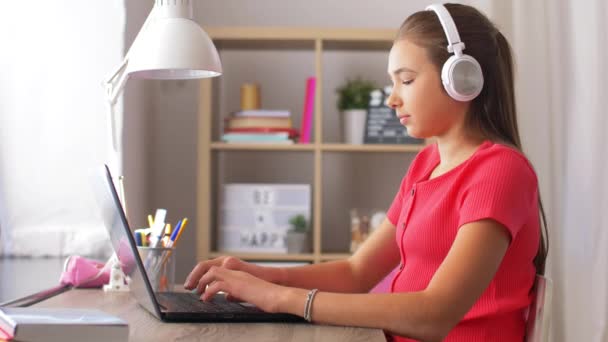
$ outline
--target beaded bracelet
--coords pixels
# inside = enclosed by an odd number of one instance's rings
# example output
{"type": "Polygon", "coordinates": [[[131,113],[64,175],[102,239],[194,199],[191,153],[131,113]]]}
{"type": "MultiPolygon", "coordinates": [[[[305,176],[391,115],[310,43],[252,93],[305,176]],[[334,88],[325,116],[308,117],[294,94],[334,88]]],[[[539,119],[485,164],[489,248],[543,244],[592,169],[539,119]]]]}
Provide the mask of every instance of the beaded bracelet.
{"type": "Polygon", "coordinates": [[[314,297],[318,291],[318,289],[312,289],[312,290],[308,292],[304,311],[304,319],[309,322],[313,321],[312,320],[311,314],[312,310],[312,304],[314,297]]]}

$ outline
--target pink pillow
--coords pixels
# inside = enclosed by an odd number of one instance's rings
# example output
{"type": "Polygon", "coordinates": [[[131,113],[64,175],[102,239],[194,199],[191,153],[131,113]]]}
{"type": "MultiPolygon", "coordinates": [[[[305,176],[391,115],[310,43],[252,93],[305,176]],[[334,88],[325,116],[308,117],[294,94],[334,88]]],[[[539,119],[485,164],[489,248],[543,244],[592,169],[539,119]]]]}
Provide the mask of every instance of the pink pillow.
{"type": "Polygon", "coordinates": [[[109,267],[104,268],[105,264],[97,261],[79,256],[71,256],[66,259],[64,266],[64,269],[61,275],[60,280],[61,284],[66,285],[71,285],[75,287],[90,288],[101,287],[109,281],[110,271],[109,267]]]}

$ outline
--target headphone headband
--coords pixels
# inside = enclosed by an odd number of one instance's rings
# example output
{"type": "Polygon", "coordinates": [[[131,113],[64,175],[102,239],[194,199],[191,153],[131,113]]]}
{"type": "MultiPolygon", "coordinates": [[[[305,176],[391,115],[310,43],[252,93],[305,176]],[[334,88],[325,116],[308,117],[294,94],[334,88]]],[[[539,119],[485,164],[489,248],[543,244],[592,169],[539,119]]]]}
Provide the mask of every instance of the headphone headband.
{"type": "Polygon", "coordinates": [[[439,19],[447,38],[448,42],[448,46],[447,48],[448,52],[453,53],[457,56],[461,56],[462,52],[465,48],[465,44],[460,39],[458,31],[454,22],[448,10],[441,4],[433,4],[426,7],[426,10],[431,10],[435,12],[439,19]]]}
{"type": "Polygon", "coordinates": [[[462,53],[466,46],[461,40],[457,29],[453,19],[446,7],[441,4],[434,4],[427,7],[426,10],[433,10],[438,17],[448,41],[447,51],[452,55],[446,60],[441,69],[441,80],[446,91],[449,96],[458,101],[470,101],[477,97],[483,88],[483,73],[479,64],[473,57],[462,53]]]}

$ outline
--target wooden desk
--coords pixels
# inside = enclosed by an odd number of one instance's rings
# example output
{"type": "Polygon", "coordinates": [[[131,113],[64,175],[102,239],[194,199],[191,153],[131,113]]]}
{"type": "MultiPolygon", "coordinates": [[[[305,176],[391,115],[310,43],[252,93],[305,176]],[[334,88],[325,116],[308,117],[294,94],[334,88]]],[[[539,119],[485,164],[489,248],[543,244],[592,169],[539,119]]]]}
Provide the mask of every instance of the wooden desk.
{"type": "Polygon", "coordinates": [[[96,308],[120,317],[129,322],[129,341],[274,341],[386,341],[383,332],[377,329],[300,324],[264,323],[165,323],[158,320],[137,304],[129,293],[106,293],[99,289],[92,290],[78,289],[69,291],[34,305],[36,307],[55,307],[96,308]]]}

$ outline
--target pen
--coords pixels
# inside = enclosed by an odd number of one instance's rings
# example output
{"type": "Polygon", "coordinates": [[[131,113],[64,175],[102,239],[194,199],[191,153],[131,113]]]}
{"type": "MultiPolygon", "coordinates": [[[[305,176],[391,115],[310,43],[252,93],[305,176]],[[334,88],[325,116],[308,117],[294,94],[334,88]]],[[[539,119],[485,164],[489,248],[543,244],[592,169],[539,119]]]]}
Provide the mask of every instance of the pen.
{"type": "Polygon", "coordinates": [[[135,238],[137,247],[138,246],[142,246],[142,234],[139,232],[135,232],[135,238]]]}
{"type": "Polygon", "coordinates": [[[185,218],[178,223],[178,227],[174,230],[168,245],[167,247],[172,248],[173,248],[175,244],[176,244],[187,224],[188,220],[189,219],[185,218]]]}
{"type": "Polygon", "coordinates": [[[171,247],[172,247],[176,244],[185,228],[188,222],[188,220],[189,219],[185,218],[181,221],[182,223],[180,227],[179,231],[174,241],[172,242],[171,247]]]}
{"type": "Polygon", "coordinates": [[[149,229],[150,228],[152,228],[154,224],[154,221],[152,215],[148,214],[147,218],[148,218],[149,229]]]}
{"type": "Polygon", "coordinates": [[[170,236],[169,243],[168,247],[170,248],[175,240],[178,234],[181,229],[182,223],[184,221],[180,220],[177,224],[175,228],[170,236]]]}
{"type": "Polygon", "coordinates": [[[171,231],[171,224],[169,223],[167,223],[165,227],[164,232],[160,237],[160,247],[164,247],[163,248],[167,247],[167,246],[169,239],[169,238],[166,232],[169,231],[171,231]]]}
{"type": "Polygon", "coordinates": [[[170,250],[164,255],[159,267],[164,267],[168,259],[171,255],[173,249],[175,245],[181,236],[181,235],[185,228],[188,222],[188,218],[184,218],[184,219],[178,222],[177,226],[174,230],[172,234],[171,238],[166,248],[170,248],[170,250]]]}

